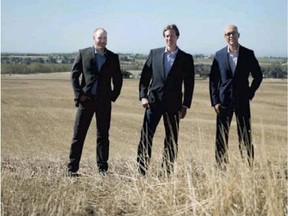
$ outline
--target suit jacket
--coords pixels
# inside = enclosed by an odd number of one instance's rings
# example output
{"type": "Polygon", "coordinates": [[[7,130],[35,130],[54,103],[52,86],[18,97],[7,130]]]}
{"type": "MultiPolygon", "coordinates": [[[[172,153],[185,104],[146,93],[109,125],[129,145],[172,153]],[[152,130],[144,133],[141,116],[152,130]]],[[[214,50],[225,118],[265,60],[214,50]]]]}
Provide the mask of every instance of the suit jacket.
{"type": "Polygon", "coordinates": [[[116,100],[120,93],[122,86],[123,79],[122,74],[120,69],[120,65],[118,55],[114,53],[107,49],[105,54],[106,60],[100,70],[99,72],[96,65],[95,51],[95,47],[87,47],[89,48],[80,49],[78,54],[74,62],[72,69],[72,76],[71,80],[75,96],[76,107],[79,105],[79,99],[82,94],[90,95],[91,89],[96,79],[97,79],[97,100],[103,103],[106,102],[116,101],[116,100]],[[111,84],[111,80],[113,84],[113,89],[111,84]]]}
{"type": "Polygon", "coordinates": [[[227,46],[217,52],[216,53],[212,65],[210,73],[210,82],[209,80],[210,91],[211,105],[213,106],[220,103],[222,106],[229,107],[236,107],[242,109],[249,109],[249,102],[254,96],[256,91],[261,84],[263,75],[261,69],[253,51],[246,48],[242,46],[239,47],[238,59],[234,75],[230,67],[229,60],[228,48],[227,46]],[[249,86],[249,76],[252,75],[252,82],[249,86]]]}
{"type": "Polygon", "coordinates": [[[186,53],[179,49],[178,50],[175,60],[169,73],[166,80],[164,74],[164,57],[165,47],[161,48],[153,49],[150,52],[147,60],[143,68],[139,84],[139,96],[140,100],[143,98],[147,98],[151,107],[152,106],[164,105],[166,111],[173,113],[178,112],[181,108],[183,106],[190,108],[191,104],[194,87],[194,64],[192,55],[186,53]],[[184,94],[182,91],[182,86],[184,82],[184,94]]]}

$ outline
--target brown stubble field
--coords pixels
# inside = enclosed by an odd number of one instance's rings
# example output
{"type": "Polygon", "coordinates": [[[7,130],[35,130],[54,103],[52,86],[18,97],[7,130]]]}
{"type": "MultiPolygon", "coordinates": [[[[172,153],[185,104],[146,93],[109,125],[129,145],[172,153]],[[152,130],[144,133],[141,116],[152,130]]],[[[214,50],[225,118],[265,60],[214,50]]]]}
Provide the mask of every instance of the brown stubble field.
{"type": "Polygon", "coordinates": [[[215,170],[214,163],[215,114],[210,105],[207,80],[196,80],[192,107],[185,118],[180,124],[179,150],[175,173],[168,178],[161,171],[161,156],[163,145],[164,129],[161,121],[159,125],[154,140],[151,166],[147,178],[139,176],[136,169],[136,155],[143,115],[143,111],[138,100],[138,80],[124,80],[122,94],[113,106],[112,120],[110,134],[110,167],[108,175],[103,177],[97,174],[95,158],[95,119],[92,123],[85,144],[79,171],[83,175],[79,178],[70,178],[65,176],[73,125],[76,111],[73,102],[73,94],[69,79],[69,73],[2,76],[1,89],[1,215],[287,215],[287,80],[264,80],[252,103],[252,121],[253,139],[255,146],[255,167],[251,171],[240,157],[237,141],[235,119],[233,119],[229,146],[230,163],[226,172],[215,170]]]}

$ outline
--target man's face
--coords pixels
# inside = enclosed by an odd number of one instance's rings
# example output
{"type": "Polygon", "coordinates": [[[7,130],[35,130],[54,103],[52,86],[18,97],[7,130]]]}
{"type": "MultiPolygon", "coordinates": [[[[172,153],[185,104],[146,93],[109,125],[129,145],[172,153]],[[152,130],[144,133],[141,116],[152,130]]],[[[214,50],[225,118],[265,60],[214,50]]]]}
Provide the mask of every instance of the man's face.
{"type": "Polygon", "coordinates": [[[104,50],[106,48],[107,42],[107,33],[101,29],[98,30],[94,33],[93,38],[95,43],[96,49],[104,50]]]}
{"type": "Polygon", "coordinates": [[[170,29],[164,32],[164,37],[166,42],[166,46],[168,47],[172,47],[177,46],[177,42],[178,38],[176,35],[176,32],[172,29],[170,29]]]}
{"type": "Polygon", "coordinates": [[[225,28],[224,33],[225,40],[227,41],[228,45],[238,45],[238,40],[240,36],[240,34],[238,32],[237,27],[233,26],[229,26],[225,28]]]}

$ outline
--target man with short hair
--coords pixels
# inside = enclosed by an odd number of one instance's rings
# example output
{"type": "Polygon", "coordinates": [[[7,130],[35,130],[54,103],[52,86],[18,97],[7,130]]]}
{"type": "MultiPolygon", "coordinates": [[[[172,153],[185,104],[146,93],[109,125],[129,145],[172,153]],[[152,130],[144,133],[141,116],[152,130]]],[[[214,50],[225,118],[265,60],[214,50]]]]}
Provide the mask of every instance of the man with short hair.
{"type": "Polygon", "coordinates": [[[186,111],[191,105],[194,86],[194,64],[192,55],[186,53],[177,46],[177,41],[180,34],[176,25],[168,25],[163,31],[163,36],[167,46],[160,48],[151,50],[147,60],[143,68],[139,84],[139,98],[145,111],[144,118],[138,150],[137,159],[139,172],[143,175],[146,174],[151,157],[153,137],[157,126],[162,116],[164,121],[165,133],[163,160],[163,166],[165,166],[168,174],[173,170],[173,165],[176,159],[178,147],[179,120],[184,118],[186,115],[186,111]],[[182,85],[184,82],[184,94],[182,91],[182,85]]]}
{"type": "Polygon", "coordinates": [[[78,176],[77,172],[78,170],[85,138],[93,116],[95,114],[96,118],[97,138],[97,149],[96,147],[97,163],[98,169],[101,174],[105,174],[108,169],[109,147],[109,132],[111,117],[111,101],[115,102],[119,95],[121,90],[123,80],[118,55],[114,53],[106,48],[107,42],[107,33],[105,29],[101,28],[96,28],[93,33],[94,46],[82,49],[80,49],[72,68],[72,84],[75,96],[75,104],[78,108],[74,128],[74,133],[71,145],[68,168],[68,174],[71,176],[78,176]]]}
{"type": "Polygon", "coordinates": [[[239,148],[242,156],[243,156],[243,149],[247,148],[247,153],[249,165],[253,167],[254,153],[254,148],[251,135],[251,125],[250,102],[253,98],[262,81],[262,71],[256,58],[253,51],[241,46],[238,41],[240,36],[237,26],[233,25],[229,25],[224,30],[224,37],[227,43],[227,46],[216,52],[212,65],[210,73],[210,81],[209,81],[211,104],[214,108],[217,115],[216,130],[216,148],[215,155],[217,163],[221,168],[225,168],[228,161],[228,136],[233,113],[235,113],[236,118],[239,144],[239,148]],[[250,85],[249,81],[249,76],[252,75],[252,81],[250,85]]]}

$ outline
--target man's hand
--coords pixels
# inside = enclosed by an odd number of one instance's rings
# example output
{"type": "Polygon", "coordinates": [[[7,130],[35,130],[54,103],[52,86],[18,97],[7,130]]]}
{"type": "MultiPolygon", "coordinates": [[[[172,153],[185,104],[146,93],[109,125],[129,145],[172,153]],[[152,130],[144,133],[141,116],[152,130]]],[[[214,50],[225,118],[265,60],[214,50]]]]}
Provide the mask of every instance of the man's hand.
{"type": "Polygon", "coordinates": [[[187,107],[182,107],[180,111],[178,113],[179,119],[184,119],[187,113],[187,107]]]}
{"type": "Polygon", "coordinates": [[[216,114],[220,114],[221,110],[221,104],[219,104],[221,103],[217,104],[214,106],[214,111],[215,109],[216,114]]]}
{"type": "Polygon", "coordinates": [[[85,100],[91,101],[91,98],[89,96],[85,95],[81,95],[79,99],[81,102],[87,101],[85,100]]]}
{"type": "Polygon", "coordinates": [[[141,99],[141,103],[143,107],[144,108],[149,108],[149,103],[147,98],[143,98],[141,99]]]}

